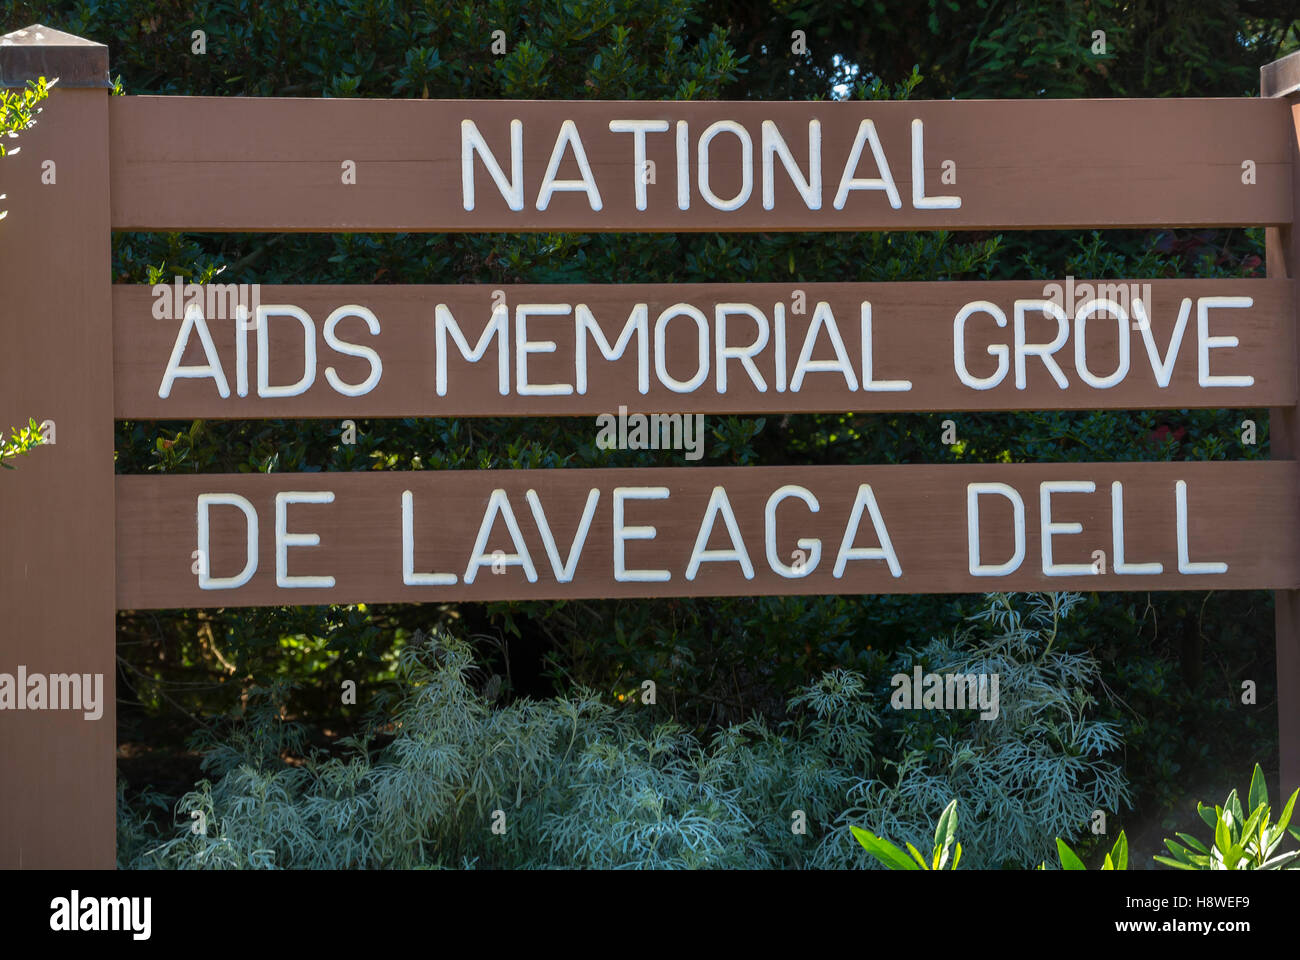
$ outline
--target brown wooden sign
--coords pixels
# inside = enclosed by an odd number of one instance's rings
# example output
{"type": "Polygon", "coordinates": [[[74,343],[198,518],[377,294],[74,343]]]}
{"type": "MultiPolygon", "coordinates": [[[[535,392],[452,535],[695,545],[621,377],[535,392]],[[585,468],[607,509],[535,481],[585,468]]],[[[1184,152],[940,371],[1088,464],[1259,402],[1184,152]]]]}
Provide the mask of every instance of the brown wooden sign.
{"type": "Polygon", "coordinates": [[[586,231],[685,231],[1148,227],[1158,225],[1272,225],[1288,219],[1290,118],[1282,101],[1213,99],[884,102],[569,102],[125,97],[110,101],[112,224],[117,230],[586,231]]]}
{"type": "Polygon", "coordinates": [[[1296,464],[1231,462],[932,466],[875,466],[392,472],[118,477],[118,604],[125,608],[560,598],[1066,590],[1293,588],[1300,585],[1296,464]]]}
{"type": "Polygon", "coordinates": [[[1054,282],[621,285],[437,286],[119,286],[114,288],[116,415],[123,418],[349,417],[599,414],[619,409],[695,413],[1127,408],[1254,407],[1296,402],[1292,284],[1243,280],[1077,281],[1054,282]]]}
{"type": "Polygon", "coordinates": [[[1055,590],[1276,589],[1279,744],[1284,793],[1300,785],[1300,437],[1295,280],[1300,274],[1300,52],[1264,71],[1262,99],[1173,100],[725,103],[304,100],[109,96],[105,48],[35,24],[0,41],[0,87],[60,75],[46,112],[0,171],[10,217],[0,229],[0,275],[8,282],[0,364],[0,426],[48,418],[58,437],[0,479],[0,606],[9,612],[0,671],[100,678],[94,709],[0,712],[0,867],[113,866],[114,609],[502,599],[1055,590]],[[788,467],[113,477],[108,418],[428,416],[656,413],[1233,407],[1270,405],[1274,462],[788,467]],[[110,231],[794,231],[1172,227],[1265,226],[1269,280],[1216,280],[463,287],[290,286],[202,291],[192,312],[188,292],[110,286],[110,231]]]}

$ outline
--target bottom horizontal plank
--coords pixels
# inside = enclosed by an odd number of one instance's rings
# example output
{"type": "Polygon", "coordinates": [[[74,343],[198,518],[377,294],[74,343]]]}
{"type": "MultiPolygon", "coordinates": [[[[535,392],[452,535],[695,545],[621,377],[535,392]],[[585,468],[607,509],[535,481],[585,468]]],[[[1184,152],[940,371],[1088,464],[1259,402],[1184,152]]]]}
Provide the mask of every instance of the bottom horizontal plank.
{"type": "Polygon", "coordinates": [[[1300,585],[1297,494],[1300,472],[1294,462],[1130,463],[446,471],[117,477],[117,588],[120,609],[567,598],[978,592],[1048,590],[1292,589],[1300,585]]]}

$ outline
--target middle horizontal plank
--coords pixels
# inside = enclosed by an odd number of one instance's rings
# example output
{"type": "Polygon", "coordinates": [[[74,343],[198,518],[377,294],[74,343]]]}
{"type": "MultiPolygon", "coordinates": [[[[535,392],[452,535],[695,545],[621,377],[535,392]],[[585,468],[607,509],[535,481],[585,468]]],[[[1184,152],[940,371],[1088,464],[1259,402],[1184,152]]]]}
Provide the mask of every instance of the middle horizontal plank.
{"type": "Polygon", "coordinates": [[[795,412],[1282,407],[1297,402],[1292,285],[1281,280],[1066,280],[1059,281],[759,284],[471,285],[340,286],[174,285],[114,287],[115,415],[119,419],[593,415],[618,412],[729,414],[795,412]]]}

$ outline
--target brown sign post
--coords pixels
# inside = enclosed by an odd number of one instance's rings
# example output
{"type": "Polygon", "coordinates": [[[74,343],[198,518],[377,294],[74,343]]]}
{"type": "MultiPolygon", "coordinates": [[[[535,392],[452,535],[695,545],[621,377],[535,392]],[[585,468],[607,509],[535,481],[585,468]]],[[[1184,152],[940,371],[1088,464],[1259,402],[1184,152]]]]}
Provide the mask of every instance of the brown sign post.
{"type": "Polygon", "coordinates": [[[113,608],[510,599],[1029,590],[1276,589],[1282,785],[1300,786],[1300,493],[1294,224],[1300,213],[1300,54],[1265,69],[1261,99],[894,103],[468,102],[107,97],[105,48],[36,26],[0,42],[0,85],[59,75],[60,84],[18,157],[0,164],[10,217],[0,228],[4,345],[0,360],[0,423],[51,420],[56,437],[0,482],[0,866],[113,866],[113,608]],[[113,477],[112,419],[584,415],[653,410],[667,438],[699,413],[1225,407],[1271,406],[1276,463],[1123,463],[392,472],[113,477]],[[247,303],[239,290],[110,285],[110,230],[589,231],[1000,229],[1208,225],[1267,226],[1269,280],[860,283],[464,287],[266,286],[247,303]],[[1124,151],[1095,153],[1084,140],[1107,128],[1129,134],[1124,151]]]}
{"type": "Polygon", "coordinates": [[[0,222],[0,330],[0,429],[29,420],[52,421],[54,444],[36,449],[0,479],[0,673],[16,676],[21,668],[44,677],[100,677],[101,716],[86,720],[85,711],[7,709],[0,713],[0,867],[113,867],[115,858],[115,788],[116,784],[113,403],[110,265],[108,48],[40,26],[6,36],[0,47],[0,85],[21,86],[38,76],[60,77],[34,127],[19,138],[20,152],[0,160],[0,189],[9,215],[0,222]]]}
{"type": "MultiPolygon", "coordinates": [[[[1294,288],[1300,277],[1300,239],[1296,232],[1300,217],[1300,53],[1295,53],[1261,68],[1261,96],[1285,104],[1289,115],[1283,120],[1283,130],[1288,134],[1291,210],[1283,226],[1266,229],[1266,269],[1268,278],[1289,281],[1294,288]]],[[[1284,793],[1300,787],[1300,589],[1276,592],[1276,659],[1278,675],[1278,697],[1280,776],[1284,793]]],[[[1274,459],[1300,460],[1300,410],[1294,403],[1270,410],[1271,451],[1274,459]]],[[[1300,329],[1300,312],[1293,308],[1288,320],[1293,329],[1300,329]]],[[[1300,354],[1287,354],[1293,365],[1300,369],[1300,354]]],[[[1299,489],[1291,496],[1300,497],[1299,489]]]]}

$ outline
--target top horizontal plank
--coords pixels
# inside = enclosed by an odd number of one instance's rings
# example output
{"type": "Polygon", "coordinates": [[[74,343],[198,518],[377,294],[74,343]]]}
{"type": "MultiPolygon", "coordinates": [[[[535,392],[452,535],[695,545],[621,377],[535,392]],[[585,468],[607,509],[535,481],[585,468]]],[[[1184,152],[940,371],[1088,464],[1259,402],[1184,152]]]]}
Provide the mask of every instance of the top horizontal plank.
{"type": "Polygon", "coordinates": [[[123,97],[111,101],[112,224],[118,230],[261,231],[548,231],[639,232],[936,229],[1050,229],[1280,225],[1291,221],[1289,118],[1282,100],[1224,99],[847,102],[460,101],[244,98],[123,97]],[[820,149],[820,190],[810,162],[814,133],[820,149]],[[472,210],[467,205],[467,172],[472,172],[472,210]],[[514,120],[521,149],[512,153],[514,120]],[[918,153],[924,177],[913,174],[918,153]]]}

